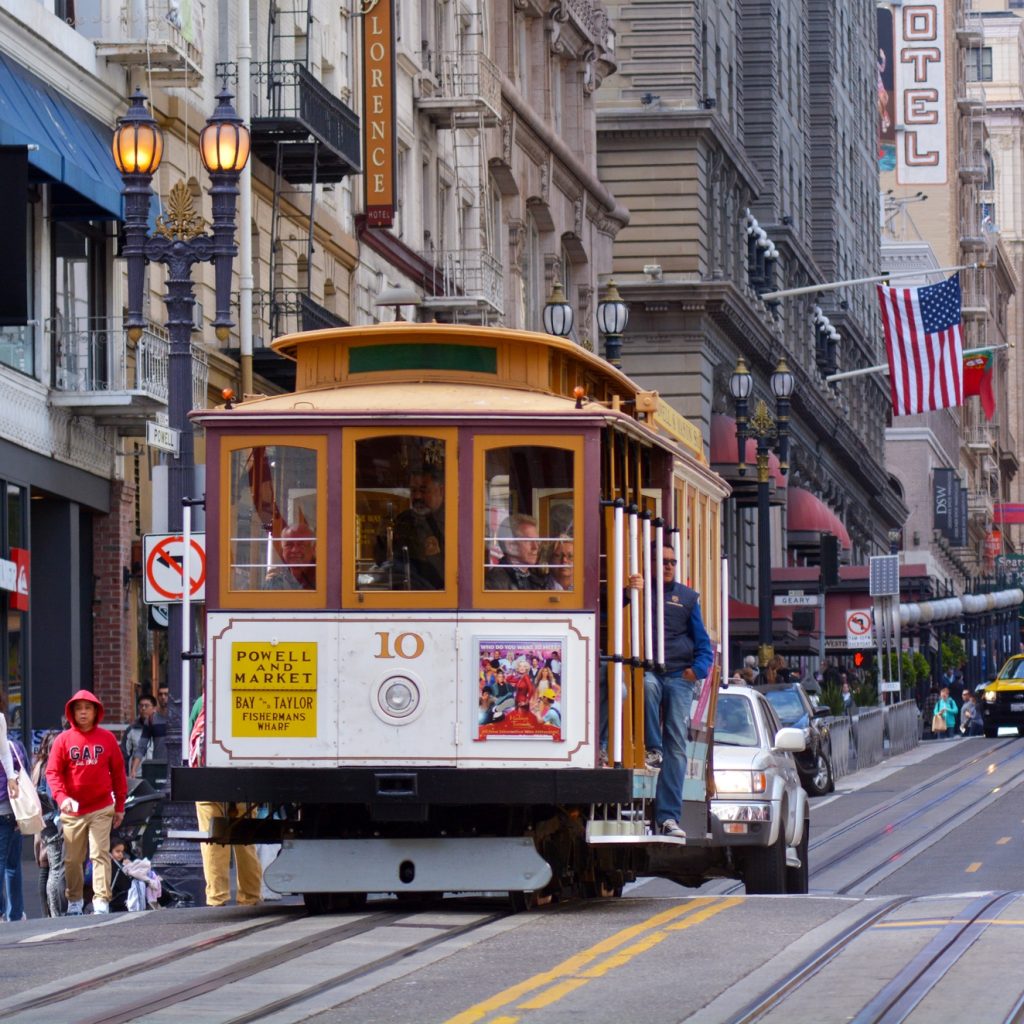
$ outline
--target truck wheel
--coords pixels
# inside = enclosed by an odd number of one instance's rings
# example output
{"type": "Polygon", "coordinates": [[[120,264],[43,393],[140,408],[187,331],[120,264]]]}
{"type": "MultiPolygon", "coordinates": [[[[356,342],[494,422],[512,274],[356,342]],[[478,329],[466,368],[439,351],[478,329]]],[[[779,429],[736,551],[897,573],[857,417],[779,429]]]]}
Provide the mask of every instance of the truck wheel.
{"type": "Polygon", "coordinates": [[[747,894],[785,894],[786,887],[785,837],[780,824],[780,834],[775,844],[766,848],[752,848],[747,850],[744,859],[743,878],[747,894]]]}
{"type": "Polygon", "coordinates": [[[830,762],[823,752],[819,751],[816,755],[814,773],[805,779],[807,792],[813,796],[822,796],[828,793],[834,788],[832,768],[830,762]]]}
{"type": "Polygon", "coordinates": [[[809,890],[809,863],[808,859],[809,847],[809,831],[810,825],[809,818],[805,818],[802,838],[796,849],[797,856],[801,859],[801,866],[797,868],[787,866],[785,872],[785,886],[787,894],[807,894],[809,890]]]}

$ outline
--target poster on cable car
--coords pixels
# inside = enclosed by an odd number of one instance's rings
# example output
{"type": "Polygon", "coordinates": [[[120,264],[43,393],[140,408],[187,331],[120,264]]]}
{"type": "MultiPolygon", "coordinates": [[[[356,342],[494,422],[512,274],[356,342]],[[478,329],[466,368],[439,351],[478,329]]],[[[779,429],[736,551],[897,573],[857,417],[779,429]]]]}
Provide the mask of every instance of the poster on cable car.
{"type": "Polygon", "coordinates": [[[563,641],[531,637],[518,640],[480,639],[475,643],[479,666],[477,741],[498,737],[504,739],[517,737],[563,739],[562,718],[563,641]]]}

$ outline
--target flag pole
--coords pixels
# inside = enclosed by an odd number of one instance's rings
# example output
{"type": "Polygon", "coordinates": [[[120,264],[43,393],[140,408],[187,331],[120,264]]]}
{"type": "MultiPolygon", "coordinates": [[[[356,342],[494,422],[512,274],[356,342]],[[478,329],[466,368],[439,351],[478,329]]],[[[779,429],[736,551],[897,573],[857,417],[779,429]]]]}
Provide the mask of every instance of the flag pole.
{"type": "Polygon", "coordinates": [[[928,274],[951,273],[967,269],[977,269],[980,264],[976,263],[931,269],[899,271],[881,275],[813,285],[762,293],[758,297],[763,301],[772,301],[783,298],[836,290],[849,286],[887,282],[895,278],[910,277],[920,277],[928,274]]]}
{"type": "MultiPolygon", "coordinates": [[[[838,373],[825,377],[825,382],[830,383],[841,380],[877,373],[883,373],[888,374],[890,366],[886,363],[838,373]]],[[[963,351],[962,355],[965,357],[1010,348],[1009,342],[1004,344],[992,345],[963,351]]]]}

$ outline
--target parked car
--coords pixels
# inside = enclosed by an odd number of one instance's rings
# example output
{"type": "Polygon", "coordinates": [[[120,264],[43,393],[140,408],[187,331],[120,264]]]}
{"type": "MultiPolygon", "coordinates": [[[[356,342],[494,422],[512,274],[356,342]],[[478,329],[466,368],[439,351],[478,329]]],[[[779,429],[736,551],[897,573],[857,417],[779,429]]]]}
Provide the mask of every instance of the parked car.
{"type": "Polygon", "coordinates": [[[999,728],[1005,726],[1017,727],[1018,735],[1024,736],[1024,655],[1019,654],[1012,656],[1005,662],[995,679],[984,686],[980,692],[979,701],[983,716],[984,732],[987,737],[997,737],[999,728]]]}
{"type": "Polygon", "coordinates": [[[803,750],[804,736],[802,730],[783,727],[770,704],[760,692],[747,686],[732,685],[718,694],[714,731],[714,774],[716,794],[712,801],[712,832],[716,843],[729,848],[749,894],[807,893],[808,889],[809,799],[801,785],[793,754],[803,750]]]}
{"type": "Polygon", "coordinates": [[[783,726],[797,728],[803,731],[806,748],[796,756],[796,764],[803,784],[810,795],[821,796],[835,789],[831,738],[826,720],[832,713],[827,707],[815,708],[803,688],[797,684],[777,684],[760,688],[778,716],[783,726]]]}

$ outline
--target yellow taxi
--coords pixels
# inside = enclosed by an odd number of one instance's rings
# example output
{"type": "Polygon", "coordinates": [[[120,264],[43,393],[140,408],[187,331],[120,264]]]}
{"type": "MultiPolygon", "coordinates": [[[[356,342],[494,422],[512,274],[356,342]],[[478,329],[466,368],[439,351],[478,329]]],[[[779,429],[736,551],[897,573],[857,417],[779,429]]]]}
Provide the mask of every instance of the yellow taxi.
{"type": "Polygon", "coordinates": [[[1024,655],[1018,654],[1010,657],[1001,668],[996,678],[985,686],[981,692],[981,706],[983,714],[985,735],[991,737],[996,736],[1000,727],[1007,726],[1016,727],[1019,735],[1024,736],[1024,655]]]}

